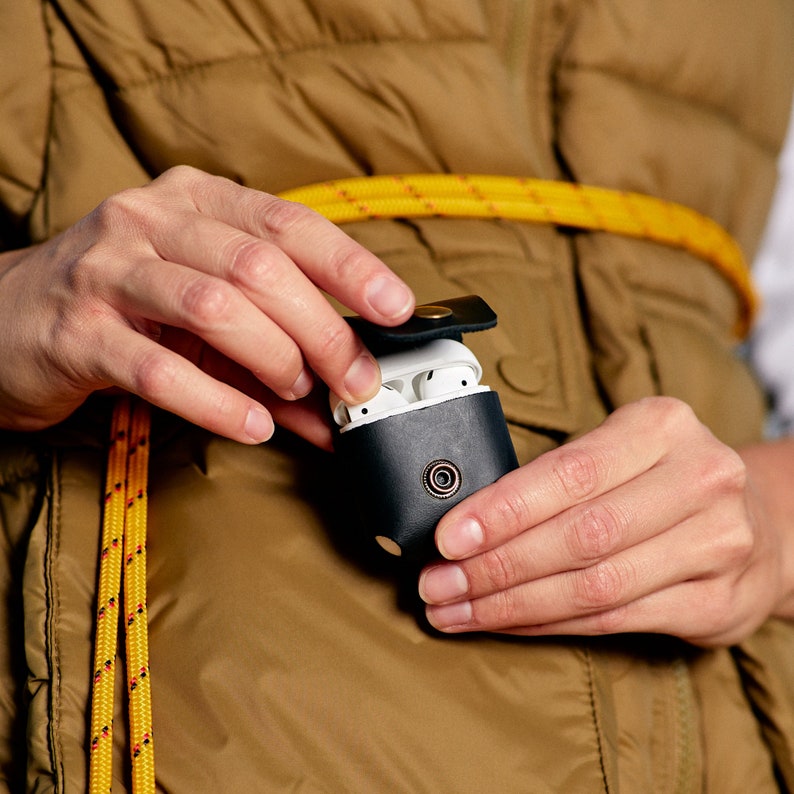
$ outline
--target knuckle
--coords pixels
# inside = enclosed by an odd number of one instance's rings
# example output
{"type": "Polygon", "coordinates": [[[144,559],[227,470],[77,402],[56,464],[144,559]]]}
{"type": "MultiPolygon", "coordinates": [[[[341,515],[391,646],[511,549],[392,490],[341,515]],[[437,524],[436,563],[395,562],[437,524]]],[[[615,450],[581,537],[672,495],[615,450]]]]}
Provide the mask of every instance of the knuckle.
{"type": "Polygon", "coordinates": [[[183,185],[195,183],[202,177],[208,176],[195,167],[184,164],[179,164],[169,168],[156,178],[152,184],[158,184],[169,185],[172,183],[179,185],[183,185]]]}
{"type": "Polygon", "coordinates": [[[330,250],[326,264],[326,268],[331,277],[337,282],[346,283],[358,279],[371,268],[371,259],[369,254],[357,244],[348,239],[337,242],[330,250]]]}
{"type": "Polygon", "coordinates": [[[264,211],[261,215],[261,223],[265,235],[272,238],[281,236],[293,230],[300,225],[305,223],[316,217],[312,210],[301,204],[271,196],[267,196],[264,211]]]}
{"type": "Polygon", "coordinates": [[[648,410],[650,414],[650,421],[664,432],[672,432],[691,423],[699,423],[691,407],[682,400],[668,396],[653,396],[640,401],[648,410]]]}
{"type": "Polygon", "coordinates": [[[151,216],[151,206],[143,188],[128,188],[105,198],[92,213],[92,219],[100,233],[108,233],[129,232],[132,228],[148,223],[151,216]]]}
{"type": "Polygon", "coordinates": [[[519,606],[514,592],[509,590],[499,592],[479,602],[473,602],[475,622],[479,625],[487,625],[494,628],[506,628],[516,625],[519,606]],[[486,612],[483,608],[487,603],[487,618],[486,612]]]}
{"type": "Polygon", "coordinates": [[[715,564],[719,561],[719,567],[725,569],[743,569],[754,554],[756,539],[749,522],[737,519],[729,524],[723,523],[720,538],[710,544],[710,555],[715,564]]]}
{"type": "Polygon", "coordinates": [[[260,240],[253,238],[248,238],[242,241],[234,240],[230,254],[229,277],[232,283],[261,290],[268,290],[272,287],[277,287],[277,280],[275,274],[273,255],[260,240]]]}
{"type": "Polygon", "coordinates": [[[231,312],[234,304],[233,287],[222,280],[203,277],[192,280],[187,286],[181,296],[180,307],[189,325],[194,329],[205,330],[211,327],[220,325],[227,319],[231,312]]]}
{"type": "Polygon", "coordinates": [[[590,504],[575,517],[567,532],[569,549],[574,558],[584,561],[592,561],[599,560],[619,547],[628,523],[627,517],[617,512],[616,508],[603,503],[590,504]]]}
{"type": "Polygon", "coordinates": [[[619,606],[596,614],[591,617],[590,620],[595,633],[604,635],[621,633],[625,629],[628,618],[628,610],[626,606],[619,606]]]}
{"type": "Polygon", "coordinates": [[[587,612],[600,611],[608,609],[618,605],[627,589],[628,573],[612,559],[601,561],[587,568],[582,569],[575,574],[573,589],[573,599],[576,607],[587,612]]]}
{"type": "Polygon", "coordinates": [[[43,358],[54,371],[58,372],[77,388],[84,387],[86,382],[99,384],[109,382],[100,362],[101,358],[102,340],[107,324],[106,318],[86,304],[80,312],[66,311],[58,315],[44,331],[42,339],[46,341],[42,349],[43,358]],[[74,355],[79,350],[81,355],[74,355]]]}
{"type": "Polygon", "coordinates": [[[732,542],[731,547],[732,551],[731,560],[734,564],[745,563],[751,559],[755,553],[756,543],[756,538],[749,524],[746,521],[736,522],[732,536],[732,542]]]}
{"type": "Polygon", "coordinates": [[[153,189],[160,195],[161,199],[169,203],[176,202],[192,209],[198,210],[201,214],[208,208],[212,213],[213,199],[229,185],[239,186],[227,178],[208,173],[192,166],[182,164],[171,167],[152,182],[148,189],[153,189]]]}
{"type": "Polygon", "coordinates": [[[135,364],[133,370],[133,390],[155,403],[159,402],[172,393],[178,379],[178,372],[173,358],[162,348],[154,348],[146,353],[135,364]]]}
{"type": "Polygon", "coordinates": [[[500,592],[516,584],[518,572],[517,559],[504,547],[500,547],[484,554],[481,561],[483,578],[490,592],[500,592]]]}
{"type": "Polygon", "coordinates": [[[332,360],[338,357],[353,341],[352,333],[346,323],[336,320],[323,324],[316,332],[314,344],[314,353],[318,360],[332,360]]]}
{"type": "Polygon", "coordinates": [[[267,197],[266,209],[263,214],[264,238],[272,240],[291,235],[296,236],[310,231],[316,247],[318,261],[322,263],[324,278],[330,281],[344,283],[363,282],[363,277],[371,271],[374,258],[372,254],[320,215],[304,205],[274,197],[267,197]]]}
{"type": "Polygon", "coordinates": [[[712,632],[718,633],[733,620],[733,616],[737,614],[738,605],[735,589],[726,581],[720,578],[716,578],[708,582],[701,584],[701,597],[699,601],[702,610],[699,615],[699,624],[703,626],[709,626],[712,632]]]}
{"type": "MultiPolygon", "coordinates": [[[[76,295],[83,296],[96,294],[98,288],[102,281],[102,274],[105,269],[106,258],[95,243],[78,255],[70,257],[61,264],[60,272],[69,291],[69,295],[76,295]]],[[[63,305],[69,303],[60,296],[59,304],[63,305]]]]}
{"type": "Polygon", "coordinates": [[[293,344],[287,344],[276,346],[270,346],[268,353],[268,364],[267,371],[259,370],[253,370],[253,374],[261,380],[276,389],[287,389],[293,384],[303,368],[303,358],[297,346],[293,344]]]}
{"type": "Polygon", "coordinates": [[[593,455],[585,450],[572,448],[563,450],[553,470],[555,476],[565,496],[574,501],[580,501],[588,497],[596,491],[600,480],[600,474],[597,462],[593,455]]]}
{"type": "Polygon", "coordinates": [[[493,525],[516,530],[522,530],[531,524],[530,509],[522,490],[510,487],[505,487],[500,489],[492,504],[492,508],[495,512],[496,518],[493,525]]]}
{"type": "Polygon", "coordinates": [[[748,476],[746,467],[740,456],[733,449],[721,444],[715,444],[711,454],[705,454],[699,464],[697,473],[698,481],[708,492],[730,494],[743,493],[747,485],[748,476]]]}

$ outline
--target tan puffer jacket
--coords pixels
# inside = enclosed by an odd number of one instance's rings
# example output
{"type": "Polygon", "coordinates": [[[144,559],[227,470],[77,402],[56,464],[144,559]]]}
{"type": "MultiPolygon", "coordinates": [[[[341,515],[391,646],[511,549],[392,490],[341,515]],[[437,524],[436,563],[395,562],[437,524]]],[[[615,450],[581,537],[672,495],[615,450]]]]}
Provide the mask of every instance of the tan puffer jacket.
{"type": "MultiPolygon", "coordinates": [[[[603,0],[502,1],[172,0],[168,2],[16,1],[3,11],[0,141],[1,236],[9,247],[47,238],[70,225],[108,195],[183,162],[271,192],[325,179],[371,173],[463,171],[559,178],[644,192],[691,206],[727,226],[750,255],[761,233],[794,80],[794,7],[786,0],[603,0]]],[[[353,520],[329,458],[284,434],[261,448],[242,447],[158,414],[152,444],[149,601],[158,779],[163,791],[628,792],[765,792],[794,787],[794,635],[774,621],[737,649],[703,652],[662,636],[549,641],[437,637],[420,619],[413,572],[351,542],[353,520]]],[[[726,441],[736,445],[757,437],[764,408],[760,392],[734,352],[735,295],[709,266],[682,252],[639,241],[496,221],[374,221],[348,229],[412,284],[420,301],[478,292],[498,311],[499,328],[470,339],[490,385],[499,391],[522,461],[596,425],[614,406],[657,392],[682,397],[726,441]]],[[[101,483],[109,405],[97,398],[58,428],[33,436],[2,435],[0,450],[0,777],[13,791],[84,791],[101,483]]],[[[115,792],[126,790],[123,698],[119,698],[115,792]]]]}

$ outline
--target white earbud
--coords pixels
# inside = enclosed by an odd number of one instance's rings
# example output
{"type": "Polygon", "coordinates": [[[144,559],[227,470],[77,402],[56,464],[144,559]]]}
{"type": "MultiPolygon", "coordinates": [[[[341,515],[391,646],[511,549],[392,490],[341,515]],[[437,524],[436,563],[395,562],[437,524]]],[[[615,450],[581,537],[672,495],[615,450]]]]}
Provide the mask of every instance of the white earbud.
{"type": "Polygon", "coordinates": [[[477,386],[478,378],[474,368],[466,365],[458,365],[438,368],[424,372],[419,378],[416,387],[417,394],[420,400],[438,397],[477,386]]]}
{"type": "Polygon", "coordinates": [[[414,348],[383,355],[378,358],[383,384],[374,398],[358,405],[348,405],[332,392],[329,397],[334,420],[342,432],[375,419],[384,418],[395,413],[422,407],[421,403],[428,399],[450,397],[488,388],[478,386],[482,369],[474,354],[462,343],[449,339],[436,339],[414,348]]]}
{"type": "Polygon", "coordinates": [[[343,426],[349,423],[366,417],[371,418],[392,409],[406,406],[408,402],[399,391],[388,385],[382,385],[377,394],[368,401],[355,405],[348,405],[340,400],[332,406],[334,418],[338,425],[343,426]]]}

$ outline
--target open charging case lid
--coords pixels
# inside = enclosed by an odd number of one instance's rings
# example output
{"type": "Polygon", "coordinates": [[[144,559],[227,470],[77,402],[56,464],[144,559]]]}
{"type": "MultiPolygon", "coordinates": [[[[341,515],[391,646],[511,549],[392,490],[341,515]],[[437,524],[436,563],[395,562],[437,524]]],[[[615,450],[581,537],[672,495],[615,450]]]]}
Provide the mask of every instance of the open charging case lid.
{"type": "Polygon", "coordinates": [[[497,325],[497,315],[480,296],[468,295],[417,306],[411,318],[401,325],[394,327],[386,327],[375,325],[358,316],[344,318],[361,338],[364,343],[376,357],[418,345],[432,340],[445,338],[460,341],[464,333],[486,330],[497,325]]]}

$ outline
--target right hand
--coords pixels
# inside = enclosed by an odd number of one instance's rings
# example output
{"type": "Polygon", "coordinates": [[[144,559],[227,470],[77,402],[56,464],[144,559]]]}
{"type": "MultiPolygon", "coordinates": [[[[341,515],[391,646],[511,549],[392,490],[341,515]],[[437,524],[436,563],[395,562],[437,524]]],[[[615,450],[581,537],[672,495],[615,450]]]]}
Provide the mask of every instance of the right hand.
{"type": "Polygon", "coordinates": [[[389,326],[406,321],[414,307],[412,291],[380,261],[328,221],[307,208],[187,167],[176,167],[142,188],[129,189],[109,198],[87,216],[50,241],[0,257],[0,339],[4,340],[0,369],[0,427],[35,431],[68,417],[92,392],[118,386],[207,429],[245,443],[261,443],[273,433],[273,417],[318,444],[328,446],[330,436],[324,421],[301,400],[313,390],[316,375],[344,400],[358,403],[371,397],[381,384],[377,363],[322,293],[322,289],[371,322],[389,326]]]}

